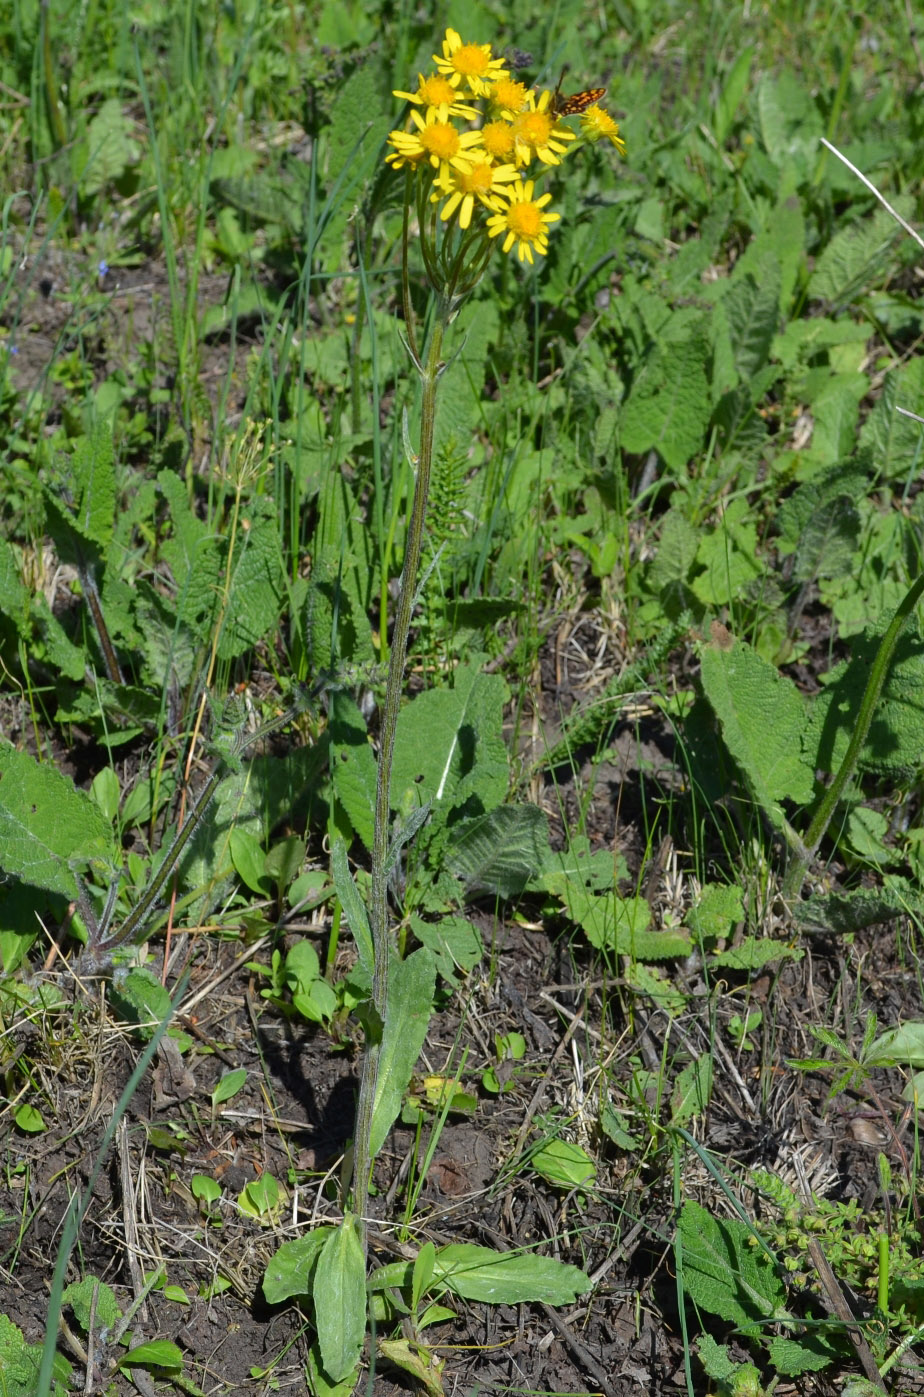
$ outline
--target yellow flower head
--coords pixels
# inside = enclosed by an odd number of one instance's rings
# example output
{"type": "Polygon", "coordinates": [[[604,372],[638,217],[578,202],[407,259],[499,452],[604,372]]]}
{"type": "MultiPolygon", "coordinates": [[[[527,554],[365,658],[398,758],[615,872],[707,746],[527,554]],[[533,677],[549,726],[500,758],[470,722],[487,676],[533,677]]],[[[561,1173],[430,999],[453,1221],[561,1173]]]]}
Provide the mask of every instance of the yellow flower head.
{"type": "Polygon", "coordinates": [[[619,126],[601,105],[592,105],[581,116],[582,135],[590,142],[596,142],[604,138],[611,142],[621,156],[626,155],[626,146],[624,141],[619,135],[619,126]]]}
{"type": "Polygon", "coordinates": [[[447,222],[459,208],[459,227],[465,231],[470,225],[476,199],[481,205],[496,213],[503,209],[503,204],[499,195],[503,193],[502,185],[518,178],[517,171],[513,165],[494,166],[487,158],[472,157],[469,170],[455,169],[447,182],[438,181],[440,192],[434,192],[431,198],[434,203],[445,195],[449,196],[440,211],[441,218],[447,222]]]}
{"type": "Polygon", "coordinates": [[[476,109],[460,101],[461,94],[457,91],[461,79],[458,73],[447,76],[440,74],[432,74],[425,77],[419,73],[419,86],[415,93],[394,90],[393,95],[417,105],[428,107],[447,107],[449,115],[472,119],[478,116],[476,109]]]}
{"type": "Polygon", "coordinates": [[[548,224],[561,218],[559,214],[546,212],[544,207],[551,199],[551,194],[546,193],[537,200],[533,199],[534,181],[519,181],[501,192],[509,202],[507,209],[488,218],[488,233],[493,237],[506,234],[502,249],[507,254],[516,242],[519,259],[533,264],[533,249],[542,254],[546,254],[548,243],[547,236],[548,224]]]}
{"type": "Polygon", "coordinates": [[[485,151],[492,159],[503,161],[511,159],[515,152],[515,139],[512,125],[508,121],[497,120],[485,123],[481,131],[482,143],[485,151]]]}
{"type": "Polygon", "coordinates": [[[507,74],[503,59],[491,58],[491,45],[463,44],[458,32],[448,27],[442,47],[442,56],[434,54],[434,60],[441,75],[458,74],[466,83],[470,92],[475,96],[483,95],[490,83],[496,82],[507,74]]]}
{"type": "Polygon", "coordinates": [[[490,86],[487,91],[487,95],[491,108],[511,117],[524,109],[528,101],[526,85],[509,76],[504,76],[490,86]]]}
{"type": "Polygon", "coordinates": [[[448,179],[450,168],[467,169],[470,164],[465,155],[481,143],[481,133],[477,131],[459,132],[448,119],[448,107],[427,107],[424,117],[415,107],[409,115],[419,130],[408,132],[392,131],[387,139],[396,149],[385,158],[396,170],[405,165],[417,166],[426,160],[437,170],[440,179],[448,179]]]}
{"type": "Polygon", "coordinates": [[[566,153],[568,142],[576,138],[576,134],[560,124],[549,108],[552,96],[548,90],[542,92],[537,103],[533,89],[527,91],[528,108],[514,117],[512,124],[515,143],[515,158],[518,165],[524,166],[535,158],[548,165],[561,164],[561,156],[566,153]]]}

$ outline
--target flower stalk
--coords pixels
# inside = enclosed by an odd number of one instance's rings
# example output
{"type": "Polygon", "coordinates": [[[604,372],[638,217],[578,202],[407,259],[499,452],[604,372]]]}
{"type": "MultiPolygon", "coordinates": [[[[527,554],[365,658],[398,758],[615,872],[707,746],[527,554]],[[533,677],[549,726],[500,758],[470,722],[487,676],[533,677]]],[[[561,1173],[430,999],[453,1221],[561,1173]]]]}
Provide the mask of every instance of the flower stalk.
{"type": "MultiPolygon", "coordinates": [[[[595,103],[603,88],[560,101],[550,92],[537,93],[512,77],[487,44],[465,44],[457,32],[447,28],[441,54],[434,55],[436,71],[419,77],[417,90],[394,93],[411,104],[409,128],[390,133],[386,163],[404,174],[401,287],[406,347],[422,384],[419,451],[406,450],[415,476],[398,600],[390,640],[389,663],[379,736],[369,912],[374,961],[371,1009],[366,1014],[366,1043],[362,1061],[354,1138],[352,1207],[364,1256],[367,1252],[367,1213],[372,1163],[371,1144],[381,1041],[389,1003],[389,971],[398,953],[389,921],[388,868],[392,767],[412,616],[416,597],[433,458],[438,385],[447,365],[442,358],[446,330],[482,277],[495,246],[529,263],[548,250],[548,230],[561,216],[546,209],[551,193],[534,197],[535,178],[524,179],[523,171],[538,161],[537,174],[559,164],[577,135],[562,120],[580,114],[586,143],[605,137],[622,153],[617,124],[595,103]],[[418,338],[411,296],[410,251],[415,232],[417,249],[435,303],[427,344],[418,338]]],[[[383,653],[388,644],[383,623],[383,653]]]]}

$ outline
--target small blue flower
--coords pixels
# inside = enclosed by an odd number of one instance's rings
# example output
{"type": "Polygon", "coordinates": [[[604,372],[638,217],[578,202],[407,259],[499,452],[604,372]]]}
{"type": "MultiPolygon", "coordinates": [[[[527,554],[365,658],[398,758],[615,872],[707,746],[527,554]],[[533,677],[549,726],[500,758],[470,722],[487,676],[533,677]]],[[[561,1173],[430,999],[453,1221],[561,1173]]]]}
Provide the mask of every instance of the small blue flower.
{"type": "Polygon", "coordinates": [[[10,356],[14,356],[18,355],[19,351],[18,345],[14,344],[10,344],[8,347],[8,352],[10,356]]]}
{"type": "Polygon", "coordinates": [[[110,269],[108,264],[103,258],[99,262],[97,270],[100,279],[104,278],[108,273],[110,269]]]}

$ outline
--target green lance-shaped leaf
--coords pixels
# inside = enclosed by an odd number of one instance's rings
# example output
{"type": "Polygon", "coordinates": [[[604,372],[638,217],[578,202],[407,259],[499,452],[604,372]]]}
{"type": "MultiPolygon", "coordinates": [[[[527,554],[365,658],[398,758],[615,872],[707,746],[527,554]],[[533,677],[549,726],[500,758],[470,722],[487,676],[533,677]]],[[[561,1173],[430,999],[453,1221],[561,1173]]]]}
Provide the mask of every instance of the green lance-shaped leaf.
{"type": "Polygon", "coordinates": [[[472,1244],[453,1244],[438,1249],[434,1263],[433,1280],[460,1297],[485,1303],[514,1304],[540,1301],[553,1305],[567,1305],[591,1288],[591,1280],[579,1268],[532,1253],[501,1253],[472,1244]]]}
{"type": "Polygon", "coordinates": [[[31,884],[73,899],[78,896],[78,884],[73,870],[85,868],[92,859],[101,858],[117,867],[111,828],[95,801],[74,787],[73,783],[56,769],[8,746],[0,746],[0,862],[4,870],[31,884]]]}
{"type": "Polygon", "coordinates": [[[315,1286],[314,1299],[319,1346],[326,1375],[336,1383],[346,1377],[356,1365],[360,1356],[366,1330],[366,1307],[365,1262],[355,1220],[352,1215],[346,1214],[342,1223],[324,1245],[317,1264],[317,1276],[320,1283],[315,1286]]]}
{"type": "Polygon", "coordinates": [[[436,975],[435,958],[427,948],[420,948],[402,962],[396,956],[389,970],[388,991],[384,1029],[378,1060],[375,1099],[370,1139],[370,1160],[375,1158],[401,1108],[402,1100],[422,1046],[430,1019],[436,975]]]}

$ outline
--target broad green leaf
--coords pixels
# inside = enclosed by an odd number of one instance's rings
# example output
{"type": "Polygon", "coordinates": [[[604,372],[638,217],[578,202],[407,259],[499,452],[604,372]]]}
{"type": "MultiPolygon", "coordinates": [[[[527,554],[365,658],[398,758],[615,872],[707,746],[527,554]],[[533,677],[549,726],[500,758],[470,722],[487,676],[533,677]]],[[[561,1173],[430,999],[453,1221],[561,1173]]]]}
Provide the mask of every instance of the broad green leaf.
{"type": "Polygon", "coordinates": [[[14,874],[24,881],[72,899],[77,896],[77,884],[72,869],[84,868],[92,859],[101,858],[114,867],[118,866],[111,827],[95,802],[55,768],[11,747],[0,743],[0,865],[9,874],[14,874]]]}
{"type": "Polygon", "coordinates": [[[283,1243],[269,1261],[263,1279],[262,1288],[266,1301],[270,1304],[278,1304],[295,1296],[310,1297],[313,1291],[314,1277],[318,1259],[329,1238],[336,1232],[336,1228],[324,1225],[316,1228],[304,1235],[283,1243]]]}
{"type": "Polygon", "coordinates": [[[376,761],[368,736],[366,724],[354,700],[345,691],[336,691],[330,695],[330,768],[334,791],[352,826],[366,847],[372,850],[377,777],[376,761]]]}
{"type": "Polygon", "coordinates": [[[785,1288],[778,1272],[762,1249],[753,1244],[753,1231],[739,1220],[717,1217],[693,1201],[687,1201],[682,1208],[677,1237],[682,1247],[683,1279],[687,1295],[699,1307],[751,1333],[759,1333],[767,1321],[776,1321],[788,1317],[785,1307],[785,1288]]]}
{"type": "MultiPolygon", "coordinates": [[[[27,1344],[22,1332],[4,1313],[0,1312],[0,1394],[4,1397],[35,1397],[43,1351],[42,1344],[27,1344]]],[[[50,1397],[64,1397],[73,1390],[70,1383],[71,1366],[61,1354],[55,1354],[53,1376],[50,1397]]]]}
{"type": "Polygon", "coordinates": [[[741,890],[733,884],[704,884],[694,906],[687,915],[686,922],[694,934],[704,939],[716,939],[730,935],[737,922],[743,919],[744,911],[741,890]]]}
{"type": "Polygon", "coordinates": [[[820,116],[805,84],[790,68],[765,74],[757,84],[756,105],[762,146],[770,160],[785,173],[789,165],[796,164],[791,177],[801,182],[807,179],[817,159],[820,138],[824,133],[820,116]]]}
{"type": "Polygon", "coordinates": [[[514,1304],[541,1301],[554,1306],[568,1305],[591,1288],[591,1281],[579,1268],[531,1253],[501,1253],[473,1244],[453,1244],[437,1249],[434,1265],[434,1281],[462,1298],[485,1303],[514,1304]]]}
{"type": "Polygon", "coordinates": [[[34,1107],[26,1103],[21,1103],[13,1110],[13,1118],[17,1128],[27,1133],[42,1133],[47,1127],[41,1113],[34,1107]]]}
{"type": "Polygon", "coordinates": [[[723,74],[722,85],[714,110],[713,125],[717,142],[721,147],[729,135],[736,116],[741,107],[749,87],[750,71],[755,55],[755,47],[751,44],[739,53],[728,72],[723,74]]]}
{"type": "MultiPolygon", "coordinates": [[[[218,646],[218,656],[225,660],[235,659],[260,641],[279,620],[284,590],[284,577],[275,507],[270,497],[262,496],[251,501],[248,508],[247,527],[236,534],[230,573],[230,595],[221,604],[222,624],[218,646]]],[[[229,540],[224,540],[220,552],[220,577],[225,578],[229,540]]]]}
{"type": "Polygon", "coordinates": [[[552,1139],[530,1156],[530,1166],[551,1184],[568,1189],[584,1186],[593,1186],[596,1177],[594,1163],[579,1144],[560,1139],[552,1139]]]}
{"type": "Polygon", "coordinates": [[[919,889],[903,879],[888,874],[881,888],[861,888],[842,893],[816,895],[795,904],[793,911],[794,920],[802,930],[813,932],[833,932],[839,935],[856,931],[877,923],[890,921],[901,915],[924,916],[924,896],[919,889]]]}
{"type": "Polygon", "coordinates": [[[487,893],[509,899],[520,895],[529,880],[544,864],[548,847],[548,823],[544,812],[531,805],[504,805],[472,820],[462,821],[451,829],[445,848],[445,863],[451,871],[463,880],[470,894],[487,893]]]}
{"type": "Polygon", "coordinates": [[[725,606],[760,576],[763,569],[757,554],[757,531],[753,518],[748,518],[748,504],[742,499],[731,503],[714,529],[702,536],[696,558],[697,572],[691,583],[693,593],[708,606],[725,606]]]}
{"type": "Polygon", "coordinates": [[[110,992],[110,999],[114,1008],[128,1022],[138,1025],[140,1036],[146,1039],[153,1035],[154,1030],[170,1011],[170,994],[157,977],[148,968],[140,967],[114,977],[110,992]]]}
{"type": "Polygon", "coordinates": [[[135,124],[123,110],[120,98],[112,97],[103,101],[87,126],[84,159],[75,173],[83,197],[90,198],[121,177],[139,158],[140,148],[134,137],[135,124]]]}
{"type": "Polygon", "coordinates": [[[170,615],[175,631],[185,624],[203,641],[210,639],[211,626],[218,607],[217,580],[221,575],[221,558],[219,541],[201,519],[191,510],[185,485],[173,471],[163,469],[157,477],[158,490],[166,499],[172,533],[161,542],[161,552],[172,572],[176,588],[176,596],[170,615]]]}
{"type": "Polygon", "coordinates": [[[608,849],[600,849],[592,853],[587,836],[573,835],[566,850],[558,851],[546,848],[541,870],[529,880],[529,891],[552,893],[562,898],[571,885],[576,885],[588,891],[611,891],[618,880],[629,875],[624,858],[608,849]]]}
{"type": "Polygon", "coordinates": [[[411,1310],[416,1314],[419,1309],[423,1295],[429,1290],[433,1276],[435,1263],[435,1248],[432,1242],[428,1241],[423,1244],[413,1265],[411,1310]]]}
{"type": "Polygon", "coordinates": [[[868,1065],[891,1066],[909,1066],[917,1070],[924,1068],[924,1021],[908,1021],[898,1027],[888,1030],[877,1038],[864,1056],[864,1060],[868,1065]]]}
{"type": "Polygon", "coordinates": [[[98,772],[91,785],[91,794],[105,817],[110,823],[114,823],[118,815],[120,791],[118,778],[112,767],[104,767],[98,772]]]}
{"type": "MultiPolygon", "coordinates": [[[[798,1340],[785,1335],[771,1336],[768,1347],[768,1355],[774,1371],[784,1377],[797,1377],[805,1373],[819,1371],[835,1362],[842,1362],[842,1348],[835,1342],[830,1342],[822,1330],[801,1334],[798,1340]]],[[[870,1385],[870,1391],[881,1397],[882,1388],[870,1385]]],[[[842,1397],[847,1397],[847,1387],[842,1390],[842,1397]]]]}
{"type": "Polygon", "coordinates": [[[62,1305],[70,1306],[79,1324],[86,1334],[89,1330],[91,1315],[97,1329],[113,1327],[122,1314],[113,1291],[109,1286],[91,1275],[80,1281],[72,1283],[65,1288],[62,1295],[62,1305]]]}
{"type": "Polygon", "coordinates": [[[182,1369],[184,1361],[183,1351],[174,1343],[167,1340],[153,1340],[137,1345],[121,1357],[119,1363],[119,1367],[156,1367],[174,1370],[182,1369]]]}
{"type": "Polygon", "coordinates": [[[895,410],[900,407],[909,413],[924,415],[924,357],[911,355],[911,359],[885,375],[883,388],[860,432],[859,445],[868,450],[878,475],[887,480],[892,479],[903,481],[907,478],[910,464],[916,461],[920,446],[920,424],[912,418],[895,410]]]}
{"type": "Polygon", "coordinates": [[[710,965],[743,971],[757,971],[782,959],[797,961],[803,959],[805,952],[800,948],[766,938],[745,937],[739,944],[710,957],[710,965]]]}
{"type": "Polygon", "coordinates": [[[449,984],[455,986],[459,981],[459,973],[466,974],[480,961],[484,949],[480,933],[473,923],[459,916],[445,916],[430,924],[417,915],[411,915],[411,927],[416,938],[434,954],[437,973],[449,984]]]}
{"type": "Polygon", "coordinates": [[[730,1356],[727,1345],[719,1345],[708,1333],[697,1336],[696,1346],[700,1359],[708,1376],[721,1381],[726,1381],[731,1378],[739,1366],[730,1356]]]}
{"type": "Polygon", "coordinates": [[[647,901],[640,897],[623,898],[614,893],[596,895],[575,883],[567,889],[563,899],[569,916],[581,926],[593,946],[642,960],[656,960],[688,955],[693,947],[689,937],[683,929],[656,931],[650,930],[651,910],[647,901]]]}
{"type": "MultiPolygon", "coordinates": [[[[877,208],[868,219],[850,221],[836,231],[817,258],[808,283],[808,295],[813,299],[835,303],[843,307],[856,299],[884,274],[894,255],[894,246],[904,235],[890,213],[877,208]]],[[[899,196],[894,205],[906,217],[913,217],[911,199],[899,196]]]]}
{"type": "Polygon", "coordinates": [[[679,471],[702,449],[710,413],[710,396],[706,370],[709,353],[705,320],[689,330],[685,340],[668,344],[655,351],[636,379],[621,414],[620,425],[621,442],[624,449],[639,454],[655,448],[674,472],[679,471]]]}
{"type": "Polygon", "coordinates": [[[801,754],[807,716],[804,701],[793,683],[765,661],[752,648],[717,625],[713,627],[713,641],[701,651],[701,674],[704,691],[719,721],[727,748],[745,775],[763,809],[778,826],[783,819],[778,802],[787,798],[808,805],[814,794],[814,767],[801,754]]]}
{"type": "Polygon", "coordinates": [[[713,1075],[713,1063],[711,1054],[705,1053],[682,1069],[676,1080],[671,1098],[671,1123],[676,1126],[684,1125],[695,1116],[703,1115],[707,1109],[711,1098],[713,1075]]]}
{"type": "Polygon", "coordinates": [[[262,822],[256,807],[256,790],[251,788],[248,766],[239,771],[233,771],[219,782],[215,793],[180,860],[179,871],[183,886],[196,891],[196,899],[188,914],[192,918],[205,919],[217,903],[234,884],[231,839],[233,830],[244,830],[259,838],[262,831],[262,822]]]}
{"type": "Polygon", "coordinates": [[[356,1390],[359,1378],[359,1365],[340,1382],[333,1382],[324,1370],[319,1346],[316,1342],[309,1348],[306,1369],[311,1397],[352,1397],[356,1390]]]}
{"type": "Polygon", "coordinates": [[[259,896],[266,897],[269,893],[272,884],[265,872],[265,853],[261,839],[251,830],[236,827],[231,830],[230,841],[230,852],[235,870],[248,889],[259,896]]]}
{"type": "Polygon", "coordinates": [[[78,439],[66,471],[69,477],[74,506],[61,511],[65,520],[80,538],[104,552],[113,535],[117,496],[111,421],[102,418],[95,426],[91,434],[78,439]]]}
{"type": "MultiPolygon", "coordinates": [[[[858,760],[859,768],[902,780],[918,774],[924,766],[924,641],[909,625],[898,639],[870,728],[858,760]]],[[[803,740],[807,761],[829,773],[837,770],[845,754],[856,723],[871,668],[882,639],[883,627],[868,628],[861,636],[852,637],[850,660],[831,671],[823,690],[813,701],[803,740]]]]}
{"type": "Polygon", "coordinates": [[[716,304],[711,330],[717,346],[725,343],[728,362],[724,380],[719,374],[718,365],[714,366],[713,397],[742,383],[748,384],[766,364],[777,325],[781,273],[779,261],[772,249],[766,247],[757,265],[749,266],[738,263],[730,280],[717,284],[723,289],[716,304]]]}
{"type": "Polygon", "coordinates": [[[315,1316],[320,1350],[324,1369],[333,1382],[342,1381],[357,1364],[362,1350],[367,1325],[366,1304],[365,1263],[355,1219],[347,1213],[342,1222],[327,1240],[318,1259],[318,1272],[323,1281],[314,1291],[315,1316]]]}
{"type": "Polygon", "coordinates": [[[247,1078],[247,1069],[240,1068],[229,1071],[222,1075],[211,1094],[213,1106],[218,1106],[232,1099],[243,1087],[247,1078]]]}
{"type": "Polygon", "coordinates": [[[488,676],[465,664],[456,670],[453,687],[424,691],[402,709],[397,727],[391,785],[391,807],[405,814],[429,801],[435,809],[449,808],[476,796],[479,811],[492,811],[506,798],[509,781],[509,762],[502,732],[503,706],[508,689],[500,676],[488,676]]]}
{"type": "Polygon", "coordinates": [[[370,1138],[370,1156],[375,1158],[401,1108],[403,1098],[426,1035],[431,1013],[436,974],[434,956],[425,948],[420,948],[402,961],[395,956],[389,970],[385,1021],[378,1063],[375,1101],[370,1138]]]}

